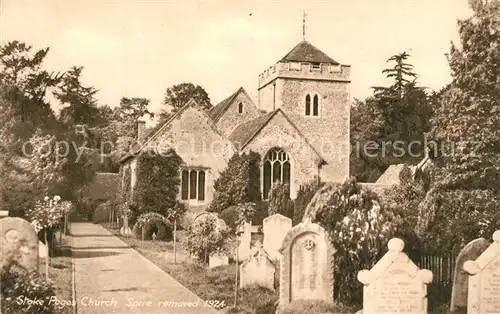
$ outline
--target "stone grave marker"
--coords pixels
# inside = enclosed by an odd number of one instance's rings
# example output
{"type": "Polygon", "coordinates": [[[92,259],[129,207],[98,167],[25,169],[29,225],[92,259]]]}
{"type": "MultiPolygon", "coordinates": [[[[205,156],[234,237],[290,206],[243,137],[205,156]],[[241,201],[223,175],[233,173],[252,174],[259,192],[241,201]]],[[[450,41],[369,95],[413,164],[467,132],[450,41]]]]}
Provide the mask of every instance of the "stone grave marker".
{"type": "Polygon", "coordinates": [[[221,266],[224,266],[229,264],[229,260],[227,255],[223,254],[214,254],[209,257],[209,269],[221,266]]]}
{"type": "Polygon", "coordinates": [[[460,309],[467,309],[468,285],[469,274],[463,270],[464,263],[468,260],[475,260],[490,246],[489,242],[483,238],[478,238],[468,243],[460,252],[457,258],[454,273],[450,307],[450,311],[456,311],[460,309]]]}
{"type": "Polygon", "coordinates": [[[280,287],[279,308],[282,308],[291,302],[297,300],[323,300],[327,302],[333,302],[333,278],[332,263],[335,250],[331,245],[326,232],[321,226],[307,219],[291,229],[284,238],[280,251],[282,255],[280,262],[280,287]]]}
{"type": "Polygon", "coordinates": [[[280,214],[276,214],[263,219],[263,230],[264,236],[263,247],[264,249],[272,260],[277,260],[282,256],[279,252],[282,243],[284,238],[288,232],[292,229],[292,221],[291,219],[280,214]]]}
{"type": "Polygon", "coordinates": [[[465,262],[463,268],[470,275],[469,280],[467,314],[487,314],[500,313],[500,229],[493,234],[493,243],[474,261],[470,260],[465,262]]]}
{"type": "Polygon", "coordinates": [[[427,313],[427,284],[432,281],[432,272],[424,269],[420,270],[407,256],[403,251],[404,243],[401,239],[394,238],[389,241],[388,246],[389,250],[375,265],[371,270],[363,270],[358,273],[358,280],[364,285],[363,290],[363,313],[376,314],[390,314],[403,313],[422,314],[427,313]]]}
{"type": "Polygon", "coordinates": [[[38,244],[38,254],[39,258],[46,258],[47,256],[47,250],[46,246],[43,242],[39,241],[38,244]]]}
{"type": "Polygon", "coordinates": [[[253,284],[256,284],[274,291],[274,276],[276,268],[263,247],[260,241],[257,241],[252,251],[252,253],[245,262],[240,265],[240,288],[253,284]]]}
{"type": "Polygon", "coordinates": [[[243,227],[243,233],[240,235],[239,240],[240,242],[238,248],[238,256],[239,262],[245,261],[249,256],[251,252],[250,247],[251,249],[251,224],[249,223],[245,223],[243,227]]]}
{"type": "Polygon", "coordinates": [[[0,264],[4,261],[11,252],[16,252],[20,254],[19,262],[29,270],[38,270],[38,259],[39,251],[38,244],[39,242],[37,234],[34,227],[27,221],[21,218],[15,217],[0,218],[0,235],[1,239],[0,256],[0,264]]]}

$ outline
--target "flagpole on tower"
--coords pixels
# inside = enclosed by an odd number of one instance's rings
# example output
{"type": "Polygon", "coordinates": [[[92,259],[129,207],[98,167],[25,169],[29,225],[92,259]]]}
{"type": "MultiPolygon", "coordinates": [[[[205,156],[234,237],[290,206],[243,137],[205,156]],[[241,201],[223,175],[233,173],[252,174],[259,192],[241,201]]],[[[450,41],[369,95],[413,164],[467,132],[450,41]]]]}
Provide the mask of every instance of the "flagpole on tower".
{"type": "Polygon", "coordinates": [[[304,9],[303,14],[303,40],[305,40],[306,26],[306,17],[307,15],[304,9]]]}

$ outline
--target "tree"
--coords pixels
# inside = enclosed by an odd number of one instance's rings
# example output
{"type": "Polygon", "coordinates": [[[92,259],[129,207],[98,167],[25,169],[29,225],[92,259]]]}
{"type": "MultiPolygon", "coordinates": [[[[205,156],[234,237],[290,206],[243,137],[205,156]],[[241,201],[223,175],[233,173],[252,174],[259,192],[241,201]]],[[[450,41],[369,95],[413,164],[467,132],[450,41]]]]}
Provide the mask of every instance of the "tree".
{"type": "Polygon", "coordinates": [[[187,210],[187,208],[183,203],[177,202],[175,206],[174,207],[167,210],[167,219],[168,219],[173,222],[174,229],[173,232],[173,242],[174,240],[173,248],[174,260],[174,264],[176,264],[176,247],[177,237],[176,233],[177,229],[177,223],[179,219],[183,217],[187,210]]]}
{"type": "Polygon", "coordinates": [[[493,231],[500,228],[500,218],[498,214],[498,205],[500,201],[500,117],[500,21],[500,4],[498,0],[485,2],[477,0],[469,3],[474,13],[472,17],[458,22],[461,47],[452,44],[448,59],[452,74],[452,82],[439,98],[439,105],[432,123],[431,138],[435,141],[431,153],[433,160],[430,187],[423,202],[419,205],[420,217],[418,231],[423,236],[428,249],[443,252],[457,252],[463,245],[478,237],[490,238],[493,231]]]}
{"type": "MultiPolygon", "coordinates": [[[[211,108],[210,98],[204,88],[198,85],[195,85],[191,83],[181,83],[168,88],[167,89],[165,95],[163,104],[169,107],[172,113],[174,113],[181,108],[191,99],[193,99],[200,105],[205,109],[211,108]]],[[[160,115],[161,119],[164,119],[170,115],[169,111],[163,109],[160,115]]]]}
{"type": "Polygon", "coordinates": [[[277,182],[272,186],[269,197],[269,204],[268,211],[269,215],[280,214],[285,216],[291,219],[293,218],[293,202],[290,197],[290,188],[289,184],[284,184],[277,182]]]}
{"type": "Polygon", "coordinates": [[[226,168],[221,173],[218,179],[214,183],[214,189],[215,191],[213,200],[209,206],[208,211],[218,213],[231,206],[250,202],[255,203],[259,203],[261,199],[260,186],[260,157],[258,153],[252,152],[241,154],[237,153],[231,157],[226,168]]]}
{"type": "Polygon", "coordinates": [[[151,100],[144,98],[140,98],[136,97],[130,98],[122,97],[120,101],[120,105],[117,110],[119,117],[123,119],[127,119],[129,118],[135,121],[147,115],[153,119],[154,115],[148,108],[151,100]]]}
{"type": "Polygon", "coordinates": [[[86,87],[81,84],[81,76],[83,67],[72,67],[63,77],[61,85],[54,91],[54,96],[63,104],[68,106],[61,110],[60,117],[60,121],[67,126],[84,125],[93,126],[97,124],[99,120],[99,111],[97,107],[97,101],[94,95],[99,91],[92,87],[86,87]]]}

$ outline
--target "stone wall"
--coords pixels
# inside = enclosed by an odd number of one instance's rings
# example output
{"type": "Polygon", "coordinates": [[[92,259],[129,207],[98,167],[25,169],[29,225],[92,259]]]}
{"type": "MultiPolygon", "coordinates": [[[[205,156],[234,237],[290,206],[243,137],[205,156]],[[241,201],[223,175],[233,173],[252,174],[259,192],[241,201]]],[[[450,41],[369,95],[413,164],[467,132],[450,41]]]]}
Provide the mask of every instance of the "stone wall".
{"type": "Polygon", "coordinates": [[[243,91],[238,93],[238,94],[226,110],[222,115],[216,122],[217,127],[224,137],[228,137],[237,126],[247,122],[256,118],[260,115],[258,111],[250,97],[243,91]],[[238,108],[239,103],[243,103],[243,113],[239,113],[238,108]]]}

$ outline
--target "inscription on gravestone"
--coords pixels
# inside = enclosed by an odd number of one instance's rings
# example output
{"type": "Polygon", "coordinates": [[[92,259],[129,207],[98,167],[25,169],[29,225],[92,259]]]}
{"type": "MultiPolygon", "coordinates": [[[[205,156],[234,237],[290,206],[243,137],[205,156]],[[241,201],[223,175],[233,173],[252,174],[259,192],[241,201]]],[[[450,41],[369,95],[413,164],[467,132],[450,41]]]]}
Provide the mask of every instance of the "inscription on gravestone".
{"type": "Polygon", "coordinates": [[[8,217],[6,218],[0,219],[0,237],[1,241],[0,254],[0,262],[3,262],[9,254],[15,254],[19,257],[19,262],[29,270],[38,269],[38,238],[37,233],[32,225],[27,221],[21,218],[15,217],[8,217]]]}
{"type": "Polygon", "coordinates": [[[377,263],[370,271],[365,270],[358,272],[358,280],[364,284],[363,295],[363,312],[373,314],[405,313],[410,314],[420,314],[427,313],[427,289],[426,284],[432,281],[432,273],[427,270],[420,270],[402,251],[404,247],[404,242],[400,239],[394,238],[389,241],[389,251],[377,263]]]}
{"type": "Polygon", "coordinates": [[[464,263],[464,270],[470,274],[469,280],[468,303],[468,314],[487,314],[500,313],[500,229],[493,234],[493,243],[474,261],[468,261],[464,263]]]}

